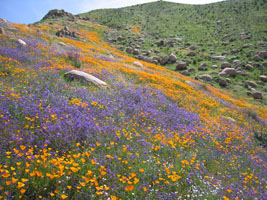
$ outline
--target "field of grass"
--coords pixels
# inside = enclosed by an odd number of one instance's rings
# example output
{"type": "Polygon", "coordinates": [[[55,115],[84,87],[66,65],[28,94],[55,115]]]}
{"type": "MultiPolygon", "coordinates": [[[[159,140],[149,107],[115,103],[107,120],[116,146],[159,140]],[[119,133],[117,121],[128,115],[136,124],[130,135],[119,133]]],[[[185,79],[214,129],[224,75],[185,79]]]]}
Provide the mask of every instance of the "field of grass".
{"type": "Polygon", "coordinates": [[[266,199],[267,179],[266,152],[267,110],[265,106],[248,98],[239,98],[230,93],[192,79],[157,65],[140,61],[143,67],[135,65],[135,59],[103,42],[101,36],[110,28],[81,20],[74,23],[60,20],[48,21],[29,26],[7,22],[0,22],[6,33],[0,35],[0,178],[0,199],[184,199],[266,199]],[[80,70],[89,73],[106,82],[110,87],[103,88],[88,84],[66,80],[62,74],[73,69],[80,70]],[[60,38],[55,36],[56,31],[66,26],[80,34],[78,38],[60,38]],[[27,46],[19,44],[18,39],[25,41],[27,46]]]}

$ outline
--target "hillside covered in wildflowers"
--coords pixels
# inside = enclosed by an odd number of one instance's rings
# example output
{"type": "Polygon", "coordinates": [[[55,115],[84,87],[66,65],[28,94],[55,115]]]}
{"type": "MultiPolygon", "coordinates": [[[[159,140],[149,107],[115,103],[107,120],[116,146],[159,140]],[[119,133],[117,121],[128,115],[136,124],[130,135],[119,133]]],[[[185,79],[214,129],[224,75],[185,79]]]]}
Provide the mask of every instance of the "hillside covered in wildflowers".
{"type": "Polygon", "coordinates": [[[74,22],[61,20],[45,21],[31,25],[16,24],[2,20],[0,26],[4,31],[0,36],[0,192],[0,199],[182,199],[266,199],[267,195],[267,158],[266,149],[267,113],[266,106],[259,102],[237,97],[226,91],[216,88],[157,65],[138,60],[128,56],[102,40],[103,32],[111,29],[88,21],[74,18],[74,22]],[[72,70],[78,70],[90,74],[107,83],[108,87],[100,87],[93,84],[66,79],[64,74],[72,70]]]}

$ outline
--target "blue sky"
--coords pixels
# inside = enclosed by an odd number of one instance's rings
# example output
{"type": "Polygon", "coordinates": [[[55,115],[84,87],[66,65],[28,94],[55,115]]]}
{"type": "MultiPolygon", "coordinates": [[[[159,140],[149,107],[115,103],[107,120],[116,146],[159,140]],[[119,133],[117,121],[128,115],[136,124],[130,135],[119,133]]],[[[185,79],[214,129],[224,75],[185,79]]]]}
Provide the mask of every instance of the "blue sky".
{"type": "MultiPolygon", "coordinates": [[[[40,20],[49,10],[54,9],[63,9],[74,14],[77,14],[90,11],[91,10],[102,8],[116,8],[128,6],[138,4],[155,1],[156,0],[0,0],[0,17],[12,22],[28,24],[29,23],[33,23],[40,20]]],[[[195,4],[202,4],[216,2],[220,0],[168,0],[173,2],[195,4]]]]}

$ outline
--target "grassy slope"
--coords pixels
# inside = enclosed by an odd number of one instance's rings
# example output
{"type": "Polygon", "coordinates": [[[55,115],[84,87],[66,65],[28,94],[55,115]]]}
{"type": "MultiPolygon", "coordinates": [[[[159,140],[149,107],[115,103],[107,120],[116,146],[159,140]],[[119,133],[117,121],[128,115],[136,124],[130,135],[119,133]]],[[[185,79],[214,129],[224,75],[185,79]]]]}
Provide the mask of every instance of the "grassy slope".
{"type": "Polygon", "coordinates": [[[140,61],[145,66],[141,68],[132,63],[137,60],[115,49],[100,39],[104,31],[111,31],[106,27],[80,20],[75,23],[59,19],[44,21],[33,26],[1,22],[0,26],[5,28],[6,34],[0,36],[0,140],[0,198],[11,199],[137,199],[232,199],[238,197],[242,199],[264,199],[266,184],[266,149],[253,138],[255,133],[266,134],[266,108],[259,103],[237,97],[225,91],[215,88],[156,65],[140,61]],[[92,85],[64,80],[63,73],[72,69],[78,69],[94,75],[109,84],[110,88],[98,88],[92,85]],[[55,36],[56,31],[66,25],[80,34],[79,39],[67,38],[59,38],[55,36]],[[18,45],[17,38],[27,42],[25,47],[18,45]],[[64,42],[67,46],[62,46],[58,42],[64,42]]]}
{"type": "MultiPolygon", "coordinates": [[[[125,35],[125,38],[129,37],[135,38],[139,36],[145,38],[145,43],[141,45],[141,49],[147,50],[152,49],[160,50],[162,54],[152,54],[149,58],[167,56],[171,53],[175,53],[179,60],[184,60],[189,63],[189,67],[194,68],[196,72],[190,73],[190,77],[206,73],[215,73],[213,81],[208,82],[216,87],[220,87],[217,81],[219,68],[213,69],[212,65],[221,65],[222,61],[216,61],[209,59],[211,52],[215,52],[215,55],[220,55],[224,52],[229,52],[226,60],[234,66],[233,60],[240,60],[242,69],[250,76],[248,77],[237,76],[231,80],[227,89],[241,96],[245,96],[248,89],[245,83],[246,80],[259,81],[259,76],[267,73],[267,68],[262,64],[267,60],[254,61],[253,58],[259,50],[266,50],[266,45],[262,46],[258,43],[267,41],[266,28],[267,15],[266,17],[267,4],[265,0],[248,0],[242,1],[235,0],[203,5],[187,5],[161,1],[123,8],[117,9],[107,9],[92,11],[81,15],[87,17],[94,21],[103,24],[118,30],[115,34],[106,33],[107,38],[111,37],[115,38],[121,35],[125,35]],[[171,48],[165,47],[158,48],[155,44],[159,39],[174,40],[178,37],[183,38],[183,42],[171,48]],[[188,57],[187,43],[197,46],[196,56],[192,57],[188,57]],[[202,62],[208,62],[208,67],[207,71],[199,71],[198,68],[202,62]],[[142,34],[135,34],[124,28],[131,28],[136,26],[142,34]],[[249,63],[256,66],[254,70],[250,71],[244,67],[249,63]],[[252,37],[248,40],[242,40],[248,36],[252,37]],[[242,47],[247,44],[252,45],[247,48],[242,47]],[[237,49],[235,54],[230,52],[237,49]],[[243,31],[245,35],[240,35],[243,31]],[[249,51],[253,53],[248,54],[249,51]]],[[[117,43],[125,47],[132,46],[128,38],[124,41],[117,41],[117,43]]],[[[256,89],[262,91],[266,97],[266,86],[259,84],[256,89]]],[[[175,64],[169,64],[165,67],[175,70],[175,64]]]]}
{"type": "Polygon", "coordinates": [[[82,16],[88,17],[92,20],[109,26],[115,28],[124,28],[130,25],[137,24],[140,26],[141,31],[146,32],[152,35],[161,37],[174,35],[177,36],[185,36],[185,39],[191,42],[201,42],[206,39],[210,41],[217,41],[223,37],[226,34],[232,33],[238,36],[240,32],[251,32],[254,37],[265,39],[263,33],[266,29],[266,12],[267,6],[266,1],[262,0],[258,1],[252,0],[241,1],[235,0],[205,5],[189,5],[160,1],[118,9],[108,9],[92,11],[91,12],[82,14],[82,16]]]}

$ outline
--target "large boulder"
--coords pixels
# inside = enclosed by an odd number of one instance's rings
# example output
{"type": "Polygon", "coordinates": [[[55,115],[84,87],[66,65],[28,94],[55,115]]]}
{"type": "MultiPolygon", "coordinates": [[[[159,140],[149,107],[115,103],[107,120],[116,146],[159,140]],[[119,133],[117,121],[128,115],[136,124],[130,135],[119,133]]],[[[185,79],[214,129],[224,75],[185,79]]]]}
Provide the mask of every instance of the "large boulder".
{"type": "Polygon", "coordinates": [[[233,76],[237,75],[237,73],[236,69],[232,68],[226,68],[221,72],[224,73],[227,75],[229,75],[233,76]]]}
{"type": "Polygon", "coordinates": [[[139,55],[140,53],[141,52],[137,49],[134,49],[133,52],[134,55],[139,55]]]}
{"type": "Polygon", "coordinates": [[[183,70],[187,69],[187,63],[182,61],[179,61],[177,65],[175,70],[178,71],[179,70],[183,70]]]}
{"type": "Polygon", "coordinates": [[[20,46],[26,46],[28,44],[26,42],[20,39],[17,40],[17,41],[20,46]]]}
{"type": "Polygon", "coordinates": [[[253,57],[254,61],[260,61],[261,59],[261,57],[257,55],[253,57]]]}
{"type": "Polygon", "coordinates": [[[231,68],[231,64],[228,62],[223,62],[221,65],[221,69],[230,68],[231,68]]]}
{"type": "Polygon", "coordinates": [[[176,55],[172,53],[171,53],[169,57],[169,62],[171,63],[175,63],[177,59],[176,55]]]}
{"type": "Polygon", "coordinates": [[[263,98],[262,93],[258,91],[254,91],[252,94],[253,98],[256,99],[262,99],[263,98]]]}
{"type": "Polygon", "coordinates": [[[220,78],[218,81],[220,86],[222,87],[226,87],[227,85],[227,81],[223,79],[220,78]]]}
{"type": "Polygon", "coordinates": [[[131,47],[127,47],[126,50],[127,53],[131,54],[133,51],[133,49],[131,47]]]}
{"type": "Polygon", "coordinates": [[[258,54],[258,56],[265,59],[266,57],[267,59],[267,51],[260,51],[258,54]]]}
{"type": "Polygon", "coordinates": [[[70,71],[65,73],[64,76],[67,79],[72,80],[70,81],[77,80],[78,80],[82,82],[89,82],[95,84],[97,86],[102,86],[106,87],[109,85],[103,81],[95,77],[94,76],[84,72],[76,70],[72,70],[70,71]]]}
{"type": "Polygon", "coordinates": [[[256,88],[257,87],[257,83],[253,81],[248,81],[250,80],[246,81],[246,84],[253,88],[256,88]]]}
{"type": "Polygon", "coordinates": [[[168,64],[167,63],[169,59],[168,57],[163,57],[160,62],[161,66],[162,65],[168,64]]]}
{"type": "Polygon", "coordinates": [[[261,75],[260,78],[261,81],[266,82],[267,82],[267,76],[263,75],[261,75]]]}
{"type": "Polygon", "coordinates": [[[200,75],[199,78],[203,80],[211,81],[213,79],[211,75],[207,74],[202,74],[204,75],[200,75]]]}

